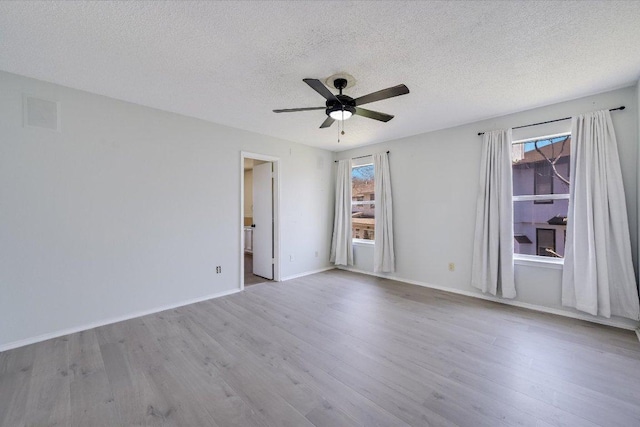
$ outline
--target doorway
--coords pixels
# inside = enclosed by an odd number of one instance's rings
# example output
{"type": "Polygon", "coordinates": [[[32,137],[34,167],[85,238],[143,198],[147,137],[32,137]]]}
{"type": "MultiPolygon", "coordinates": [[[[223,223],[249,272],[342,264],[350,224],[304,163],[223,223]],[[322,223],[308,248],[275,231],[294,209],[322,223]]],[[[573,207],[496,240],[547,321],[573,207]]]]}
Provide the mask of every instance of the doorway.
{"type": "Polygon", "coordinates": [[[270,156],[241,152],[241,206],[240,285],[240,289],[255,284],[279,280],[279,222],[278,159],[270,156]]]}

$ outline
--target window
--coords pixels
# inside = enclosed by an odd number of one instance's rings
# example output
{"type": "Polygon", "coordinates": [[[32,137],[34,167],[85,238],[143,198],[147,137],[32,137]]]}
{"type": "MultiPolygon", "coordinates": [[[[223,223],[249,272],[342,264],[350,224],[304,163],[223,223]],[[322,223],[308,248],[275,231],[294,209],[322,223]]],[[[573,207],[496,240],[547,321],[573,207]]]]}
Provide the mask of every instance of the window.
{"type": "Polygon", "coordinates": [[[514,231],[514,250],[515,254],[549,257],[564,258],[564,253],[569,193],[569,170],[571,134],[561,134],[514,142],[512,169],[513,173],[514,231]]]}
{"type": "Polygon", "coordinates": [[[352,169],[352,238],[357,239],[374,240],[375,220],[374,170],[373,163],[368,165],[354,166],[352,169]]]}

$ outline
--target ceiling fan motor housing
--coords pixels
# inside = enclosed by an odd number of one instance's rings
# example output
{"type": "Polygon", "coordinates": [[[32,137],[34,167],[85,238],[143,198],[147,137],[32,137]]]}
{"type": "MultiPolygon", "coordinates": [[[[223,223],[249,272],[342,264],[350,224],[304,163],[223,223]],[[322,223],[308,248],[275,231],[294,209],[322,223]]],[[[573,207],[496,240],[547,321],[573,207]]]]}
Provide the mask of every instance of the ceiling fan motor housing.
{"type": "Polygon", "coordinates": [[[346,95],[342,95],[342,90],[347,87],[348,83],[346,79],[342,78],[338,78],[334,80],[334,87],[340,91],[340,94],[336,95],[337,101],[335,99],[326,101],[326,114],[331,117],[331,112],[342,111],[349,112],[350,116],[355,114],[355,103],[354,99],[346,95]]]}

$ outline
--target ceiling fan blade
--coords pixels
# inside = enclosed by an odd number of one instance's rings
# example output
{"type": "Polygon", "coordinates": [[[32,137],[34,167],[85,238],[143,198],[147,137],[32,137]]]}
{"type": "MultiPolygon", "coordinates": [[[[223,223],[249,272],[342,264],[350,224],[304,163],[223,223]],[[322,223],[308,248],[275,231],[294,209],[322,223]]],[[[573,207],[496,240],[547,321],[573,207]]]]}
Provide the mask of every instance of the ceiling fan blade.
{"type": "Polygon", "coordinates": [[[327,108],[325,107],[305,107],[303,108],[281,109],[277,109],[272,111],[275,113],[292,112],[304,111],[317,110],[323,110],[327,108]]]}
{"type": "Polygon", "coordinates": [[[391,120],[395,116],[387,114],[361,108],[357,107],[355,109],[355,114],[372,119],[378,120],[383,122],[387,122],[391,120]]]}
{"type": "Polygon", "coordinates": [[[313,89],[326,99],[335,101],[339,102],[338,98],[319,80],[315,79],[306,78],[302,80],[309,85],[313,89]]]}
{"type": "Polygon", "coordinates": [[[356,105],[361,105],[386,99],[410,93],[409,92],[409,89],[403,84],[385,89],[362,96],[354,100],[356,105]]]}
{"type": "Polygon", "coordinates": [[[320,128],[325,128],[329,127],[333,124],[335,120],[333,118],[329,117],[327,117],[327,119],[321,124],[320,128]]]}

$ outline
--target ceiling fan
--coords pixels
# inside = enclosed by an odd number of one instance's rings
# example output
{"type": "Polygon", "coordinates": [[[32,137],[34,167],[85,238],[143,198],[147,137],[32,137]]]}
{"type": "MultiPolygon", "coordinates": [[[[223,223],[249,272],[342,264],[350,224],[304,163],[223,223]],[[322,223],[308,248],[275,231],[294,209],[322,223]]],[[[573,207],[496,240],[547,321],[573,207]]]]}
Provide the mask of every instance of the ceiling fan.
{"type": "Polygon", "coordinates": [[[324,109],[328,118],[321,124],[320,128],[326,128],[331,126],[335,120],[348,120],[353,114],[384,122],[391,120],[395,116],[358,107],[361,105],[402,95],[409,93],[409,89],[403,84],[388,88],[359,97],[355,99],[342,93],[343,89],[347,87],[347,80],[343,78],[336,78],[333,82],[335,88],[339,90],[339,94],[335,95],[318,79],[304,78],[304,82],[326,99],[325,107],[313,107],[272,110],[276,113],[318,110],[324,109]]]}

